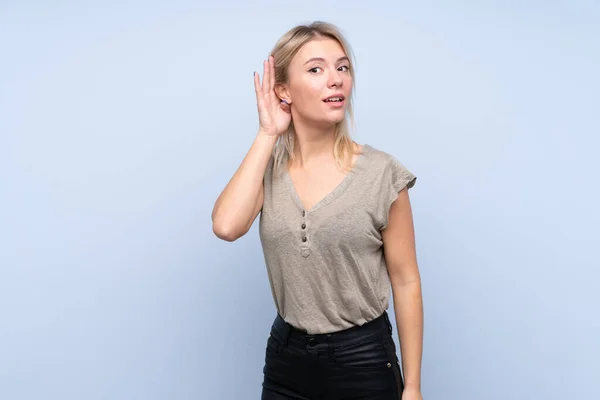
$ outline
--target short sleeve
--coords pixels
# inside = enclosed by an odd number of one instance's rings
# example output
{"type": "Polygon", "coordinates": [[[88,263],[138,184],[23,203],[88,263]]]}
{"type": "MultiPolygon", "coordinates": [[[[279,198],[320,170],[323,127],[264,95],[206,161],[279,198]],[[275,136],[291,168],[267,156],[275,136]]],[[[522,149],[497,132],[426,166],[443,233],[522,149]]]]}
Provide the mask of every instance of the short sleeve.
{"type": "Polygon", "coordinates": [[[400,162],[395,158],[392,157],[390,161],[386,166],[383,175],[379,208],[380,208],[381,222],[380,231],[386,228],[388,224],[389,212],[392,204],[398,197],[400,191],[405,188],[411,189],[415,184],[417,179],[415,175],[400,162]]]}

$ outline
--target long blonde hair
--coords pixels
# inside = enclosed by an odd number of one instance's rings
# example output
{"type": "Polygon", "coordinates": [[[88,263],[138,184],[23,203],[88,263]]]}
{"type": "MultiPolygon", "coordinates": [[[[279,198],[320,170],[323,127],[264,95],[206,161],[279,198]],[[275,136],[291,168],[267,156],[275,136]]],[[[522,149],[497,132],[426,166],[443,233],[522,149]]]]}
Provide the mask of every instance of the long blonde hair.
{"type": "MultiPolygon", "coordinates": [[[[275,61],[275,84],[288,82],[288,68],[293,58],[304,45],[312,40],[320,38],[330,38],[335,40],[339,43],[349,59],[350,66],[349,70],[354,84],[355,75],[353,51],[339,28],[332,24],[322,21],[315,21],[309,24],[297,25],[281,36],[271,51],[275,61]]],[[[350,129],[355,130],[355,124],[353,106],[353,95],[356,91],[353,83],[352,92],[347,100],[348,102],[345,118],[336,124],[334,150],[335,161],[338,167],[343,170],[349,170],[349,161],[354,153],[354,146],[350,129]]],[[[274,166],[276,170],[280,168],[285,155],[294,160],[294,142],[295,130],[293,120],[285,133],[281,135],[274,149],[274,166]]]]}

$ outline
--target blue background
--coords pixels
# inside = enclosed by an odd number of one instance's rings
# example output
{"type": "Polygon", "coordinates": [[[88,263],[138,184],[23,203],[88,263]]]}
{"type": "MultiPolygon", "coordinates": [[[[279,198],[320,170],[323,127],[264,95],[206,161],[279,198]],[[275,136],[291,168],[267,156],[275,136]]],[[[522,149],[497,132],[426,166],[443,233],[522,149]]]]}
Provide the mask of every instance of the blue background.
{"type": "Polygon", "coordinates": [[[266,338],[275,313],[256,227],[235,243],[222,242],[212,234],[210,215],[214,201],[249,149],[258,127],[252,77],[279,36],[296,24],[322,19],[339,25],[357,54],[357,139],[397,156],[420,179],[411,192],[424,294],[425,326],[422,385],[426,400],[600,399],[599,246],[599,127],[600,5],[591,1],[548,1],[294,2],[258,1],[250,2],[135,1],[65,2],[3,1],[0,6],[0,398],[8,400],[259,399],[266,338]]]}

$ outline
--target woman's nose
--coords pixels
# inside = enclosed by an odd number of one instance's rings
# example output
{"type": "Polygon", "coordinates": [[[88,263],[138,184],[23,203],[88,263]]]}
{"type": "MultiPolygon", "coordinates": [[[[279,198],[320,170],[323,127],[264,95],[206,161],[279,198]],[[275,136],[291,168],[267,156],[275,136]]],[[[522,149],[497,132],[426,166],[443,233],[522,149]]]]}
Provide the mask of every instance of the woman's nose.
{"type": "Polygon", "coordinates": [[[337,73],[338,72],[334,72],[330,75],[329,80],[329,85],[330,87],[334,86],[338,87],[342,85],[343,81],[341,74],[337,73]]]}

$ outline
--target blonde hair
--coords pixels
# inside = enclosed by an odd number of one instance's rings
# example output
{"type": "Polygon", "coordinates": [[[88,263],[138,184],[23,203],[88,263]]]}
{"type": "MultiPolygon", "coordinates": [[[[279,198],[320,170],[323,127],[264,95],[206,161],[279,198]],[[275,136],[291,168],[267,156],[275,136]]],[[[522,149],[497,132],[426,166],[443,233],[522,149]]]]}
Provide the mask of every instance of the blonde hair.
{"type": "MultiPolygon", "coordinates": [[[[355,78],[354,65],[354,55],[349,44],[340,30],[333,24],[321,21],[316,21],[309,24],[297,25],[281,36],[271,51],[275,62],[275,80],[276,84],[288,83],[288,68],[293,58],[304,45],[314,39],[329,38],[337,41],[341,46],[349,60],[350,66],[349,70],[353,83],[355,78]]],[[[343,120],[336,124],[334,150],[334,156],[337,166],[343,170],[348,170],[351,158],[354,153],[354,144],[351,138],[351,128],[355,130],[355,124],[353,106],[353,95],[355,91],[355,85],[353,84],[351,93],[348,99],[346,114],[343,120]]],[[[273,152],[275,169],[279,169],[282,160],[286,156],[293,160],[294,156],[293,148],[294,144],[295,129],[292,121],[286,132],[281,135],[276,144],[273,152]]]]}

